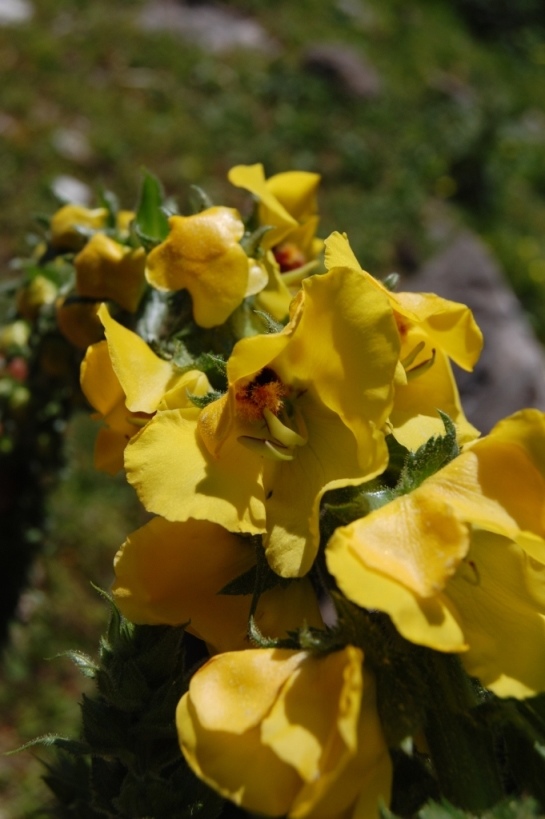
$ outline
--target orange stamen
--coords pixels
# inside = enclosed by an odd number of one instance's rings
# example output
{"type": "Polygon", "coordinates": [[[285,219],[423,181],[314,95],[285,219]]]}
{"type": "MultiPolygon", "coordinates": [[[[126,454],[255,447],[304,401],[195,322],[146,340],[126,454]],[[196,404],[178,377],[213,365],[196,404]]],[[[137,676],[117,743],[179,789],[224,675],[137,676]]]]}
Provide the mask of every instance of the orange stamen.
{"type": "Polygon", "coordinates": [[[237,411],[240,417],[249,421],[257,421],[262,419],[264,409],[268,409],[277,416],[283,407],[283,399],[287,394],[287,388],[279,379],[276,373],[270,368],[266,367],[249,382],[236,392],[237,411]]]}

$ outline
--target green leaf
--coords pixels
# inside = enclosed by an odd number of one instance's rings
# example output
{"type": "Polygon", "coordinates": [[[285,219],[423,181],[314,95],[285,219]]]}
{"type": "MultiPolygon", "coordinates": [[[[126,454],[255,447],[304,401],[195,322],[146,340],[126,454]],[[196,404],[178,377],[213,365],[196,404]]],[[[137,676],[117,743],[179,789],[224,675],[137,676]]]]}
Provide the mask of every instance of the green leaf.
{"type": "Polygon", "coordinates": [[[77,666],[84,676],[91,678],[94,678],[99,668],[99,665],[87,655],[80,651],[74,650],[70,650],[56,654],[54,658],[68,657],[77,666]]]}
{"type": "Polygon", "coordinates": [[[270,231],[274,229],[274,226],[268,225],[263,225],[251,232],[245,232],[245,233],[240,241],[242,247],[248,257],[254,258],[260,250],[260,246],[264,236],[270,231]]]}
{"type": "Polygon", "coordinates": [[[190,185],[189,192],[190,205],[194,214],[201,212],[214,206],[214,204],[206,192],[197,185],[190,185]]]}
{"type": "Polygon", "coordinates": [[[400,277],[398,273],[392,272],[385,277],[382,281],[383,285],[390,291],[395,291],[399,285],[400,277]]]}
{"type": "Polygon", "coordinates": [[[460,450],[457,443],[455,426],[448,415],[439,410],[438,411],[445,428],[445,435],[432,437],[415,452],[407,454],[395,492],[397,496],[409,493],[421,485],[424,480],[437,472],[459,454],[460,450]]]}
{"type": "Polygon", "coordinates": [[[164,197],[161,184],[157,178],[149,172],[145,170],[141,188],[134,226],[134,231],[147,250],[150,244],[154,246],[162,242],[167,236],[169,232],[168,220],[162,208],[164,197]]]}
{"type": "Polygon", "coordinates": [[[50,747],[54,747],[62,750],[74,755],[84,755],[90,753],[90,748],[87,743],[54,734],[48,733],[35,738],[21,746],[5,753],[10,756],[20,752],[37,746],[50,747]]]}
{"type": "Polygon", "coordinates": [[[107,222],[106,226],[113,229],[116,227],[117,217],[119,210],[119,202],[117,196],[111,191],[104,189],[99,190],[98,202],[99,206],[105,208],[107,211],[107,222]]]}
{"type": "Polygon", "coordinates": [[[213,390],[202,396],[198,396],[194,394],[188,392],[187,395],[190,401],[196,406],[201,409],[205,408],[205,407],[222,397],[225,393],[213,390]]]}
{"type": "Polygon", "coordinates": [[[267,312],[260,310],[254,310],[255,314],[259,316],[263,321],[266,327],[267,334],[276,333],[280,332],[284,329],[284,325],[274,320],[267,312]]]}
{"type": "Polygon", "coordinates": [[[430,802],[419,811],[418,815],[419,819],[469,819],[470,814],[463,810],[453,805],[448,800],[444,800],[440,803],[436,802],[430,802]]]}

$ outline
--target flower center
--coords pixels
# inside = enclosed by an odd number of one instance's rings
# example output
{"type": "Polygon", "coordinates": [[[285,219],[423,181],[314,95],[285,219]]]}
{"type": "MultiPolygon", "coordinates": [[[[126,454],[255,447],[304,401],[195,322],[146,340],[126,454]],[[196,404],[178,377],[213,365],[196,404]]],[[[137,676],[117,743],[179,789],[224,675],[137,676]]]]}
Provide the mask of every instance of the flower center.
{"type": "Polygon", "coordinates": [[[304,265],[307,261],[305,255],[298,246],[290,242],[285,242],[276,246],[273,250],[274,255],[282,273],[294,270],[304,265]]]}
{"type": "Polygon", "coordinates": [[[238,440],[244,445],[262,456],[278,460],[293,460],[296,447],[304,445],[307,439],[304,422],[299,413],[290,400],[290,390],[280,379],[272,368],[265,367],[249,382],[236,392],[236,413],[241,420],[252,422],[260,422],[255,434],[239,436],[238,440]],[[297,431],[292,428],[291,424],[296,425],[297,431]]]}
{"type": "Polygon", "coordinates": [[[243,419],[249,421],[257,421],[262,419],[265,408],[277,417],[283,406],[283,400],[288,391],[286,387],[271,368],[265,367],[255,378],[236,392],[236,400],[237,414],[243,419]]]}

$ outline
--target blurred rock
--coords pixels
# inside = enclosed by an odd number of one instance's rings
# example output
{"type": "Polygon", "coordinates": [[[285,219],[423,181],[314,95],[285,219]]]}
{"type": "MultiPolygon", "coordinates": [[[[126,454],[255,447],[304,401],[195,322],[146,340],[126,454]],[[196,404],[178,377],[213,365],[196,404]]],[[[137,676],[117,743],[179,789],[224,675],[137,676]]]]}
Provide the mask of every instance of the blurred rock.
{"type": "Polygon", "coordinates": [[[278,46],[270,37],[257,21],[246,17],[225,6],[202,3],[183,4],[172,0],[151,0],[143,8],[138,18],[138,25],[145,30],[171,31],[179,34],[190,42],[216,54],[238,49],[251,49],[270,54],[277,54],[278,46]]]}
{"type": "Polygon", "coordinates": [[[404,279],[401,289],[426,292],[435,292],[446,298],[469,304],[483,333],[485,342],[482,356],[472,374],[456,368],[456,374],[466,415],[475,426],[485,434],[500,419],[524,407],[535,407],[545,411],[545,355],[519,303],[507,284],[497,263],[481,240],[471,233],[464,231],[455,236],[441,252],[426,263],[419,272],[404,279]]]}
{"type": "Polygon", "coordinates": [[[0,0],[0,25],[6,25],[25,22],[33,17],[34,11],[34,6],[27,0],[0,0]]]}
{"type": "Polygon", "coordinates": [[[380,95],[382,85],[381,80],[375,68],[355,50],[343,44],[316,44],[308,47],[303,55],[303,68],[327,79],[338,88],[352,96],[361,99],[373,99],[380,95]]]}
{"type": "Polygon", "coordinates": [[[88,206],[92,200],[92,193],[90,187],[74,177],[66,175],[60,175],[55,178],[51,184],[51,188],[56,197],[63,202],[88,206]]]}
{"type": "Polygon", "coordinates": [[[86,133],[82,130],[78,128],[58,128],[53,132],[52,139],[53,145],[57,152],[63,157],[69,160],[82,164],[84,164],[90,160],[92,156],[92,150],[86,133]]]}

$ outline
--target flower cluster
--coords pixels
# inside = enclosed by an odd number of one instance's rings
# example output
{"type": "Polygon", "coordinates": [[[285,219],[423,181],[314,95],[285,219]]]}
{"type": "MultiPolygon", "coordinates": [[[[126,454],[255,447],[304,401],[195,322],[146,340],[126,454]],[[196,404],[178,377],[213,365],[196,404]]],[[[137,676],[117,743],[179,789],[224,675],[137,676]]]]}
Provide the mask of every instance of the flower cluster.
{"type": "Polygon", "coordinates": [[[502,422],[483,439],[464,416],[450,362],[470,371],[478,359],[483,339],[468,308],[432,294],[397,292],[362,269],[343,233],[317,239],[316,174],[289,171],[266,179],[262,165],[231,168],[229,182],[254,196],[250,215],[200,199],[199,211],[179,216],[148,174],[134,215],[105,206],[92,211],[65,205],[52,219],[48,249],[69,259],[76,273],[58,308],[86,310],[95,324],[80,372],[83,392],[103,423],[96,444],[96,466],[114,474],[122,468],[152,519],[128,537],[115,557],[114,600],[132,623],[179,625],[204,644],[209,659],[192,674],[175,716],[181,751],[192,770],[217,792],[250,812],[296,819],[371,819],[391,800],[393,765],[407,739],[416,755],[428,746],[441,784],[441,756],[427,699],[431,689],[429,663],[458,659],[478,700],[483,687],[499,698],[527,698],[545,689],[545,415],[526,409],[502,422]],[[421,702],[407,718],[410,697],[421,702]]]}

